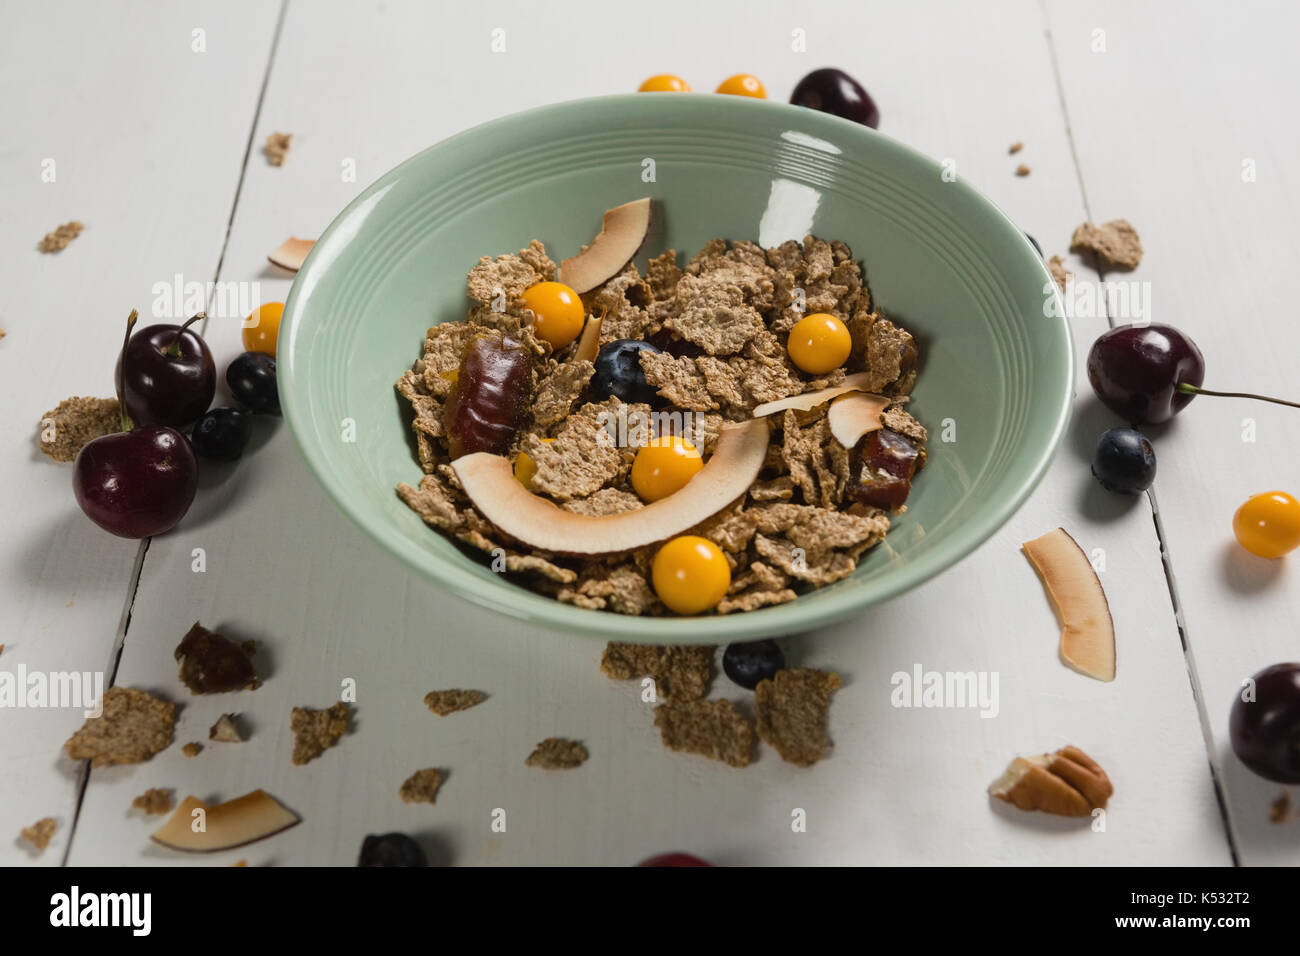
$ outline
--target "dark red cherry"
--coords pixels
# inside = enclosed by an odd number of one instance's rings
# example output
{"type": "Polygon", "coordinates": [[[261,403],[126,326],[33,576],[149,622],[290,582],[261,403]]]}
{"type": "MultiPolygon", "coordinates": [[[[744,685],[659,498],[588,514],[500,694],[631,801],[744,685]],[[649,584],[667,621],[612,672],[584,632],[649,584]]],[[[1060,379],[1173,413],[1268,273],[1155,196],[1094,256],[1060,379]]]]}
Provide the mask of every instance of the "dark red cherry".
{"type": "Polygon", "coordinates": [[[102,436],[86,444],[75,459],[73,476],[74,492],[78,503],[87,516],[102,528],[121,537],[142,538],[162,533],[174,527],[186,513],[196,494],[198,475],[197,459],[181,432],[166,426],[144,426],[131,431],[102,436]]]}
{"type": "Polygon", "coordinates": [[[798,82],[790,98],[791,103],[827,113],[874,128],[879,128],[880,116],[877,106],[862,86],[852,77],[837,68],[822,68],[809,73],[798,82]]]}
{"type": "Polygon", "coordinates": [[[182,428],[194,421],[207,410],[216,391],[215,365],[211,353],[203,339],[188,326],[203,316],[201,312],[182,326],[162,324],[145,327],[131,336],[119,359],[122,396],[128,414],[136,425],[165,425],[182,428]]]}
{"type": "Polygon", "coordinates": [[[1287,784],[1300,784],[1300,663],[1279,663],[1266,668],[1253,676],[1253,699],[1242,699],[1247,696],[1245,687],[1238,693],[1231,710],[1229,727],[1231,744],[1235,754],[1253,772],[1272,781],[1287,784]]]}
{"type": "Polygon", "coordinates": [[[1113,411],[1132,424],[1158,424],[1168,421],[1191,401],[1194,395],[1180,390],[1179,386],[1199,387],[1204,380],[1205,362],[1199,348],[1178,329],[1166,325],[1153,324],[1145,326],[1127,325],[1108,330],[1095,341],[1089,353],[1087,364],[1088,377],[1099,399],[1113,411]]]}

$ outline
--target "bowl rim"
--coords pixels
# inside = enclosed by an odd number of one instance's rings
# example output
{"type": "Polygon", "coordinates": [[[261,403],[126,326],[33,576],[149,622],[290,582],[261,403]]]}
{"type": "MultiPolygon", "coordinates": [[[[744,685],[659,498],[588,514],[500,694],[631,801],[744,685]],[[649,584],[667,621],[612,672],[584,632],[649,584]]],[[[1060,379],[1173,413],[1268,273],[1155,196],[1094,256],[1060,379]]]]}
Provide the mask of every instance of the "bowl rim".
{"type": "Polygon", "coordinates": [[[945,546],[910,561],[872,586],[829,593],[810,606],[799,600],[737,614],[688,617],[633,616],[576,607],[508,582],[504,588],[482,589],[482,578],[457,562],[429,563],[429,553],[401,535],[383,535],[335,477],[325,454],[313,441],[309,408],[299,402],[296,336],[302,324],[304,290],[314,284],[319,254],[337,233],[346,232],[353,215],[427,157],[490,130],[536,121],[554,114],[572,114],[607,104],[624,109],[639,109],[637,104],[689,97],[687,109],[718,108],[764,115],[789,114],[805,126],[824,125],[830,135],[864,136],[908,163],[927,165],[938,171],[940,163],[918,150],[866,126],[803,107],[766,100],[719,94],[682,94],[665,92],[606,95],[569,100],[519,111],[481,123],[434,143],[385,172],[348,203],[322,232],[295,277],[282,315],[278,370],[283,417],[313,475],[339,509],[368,536],[418,575],[432,580],[444,593],[515,619],[549,629],[606,639],[615,633],[621,639],[663,644],[714,643],[810,631],[836,622],[923,584],[963,559],[992,537],[1021,507],[1041,481],[1059,449],[1072,413],[1077,359],[1070,326],[1057,286],[1024,232],[999,206],[960,177],[944,186],[961,190],[974,204],[1019,235],[1024,246],[1037,263],[1055,301],[1053,313],[1056,343],[1064,346],[1064,353],[1051,356],[1055,364],[1063,360],[1066,372],[1053,399],[1051,433],[1013,489],[996,505],[982,509],[948,536],[945,546]]]}

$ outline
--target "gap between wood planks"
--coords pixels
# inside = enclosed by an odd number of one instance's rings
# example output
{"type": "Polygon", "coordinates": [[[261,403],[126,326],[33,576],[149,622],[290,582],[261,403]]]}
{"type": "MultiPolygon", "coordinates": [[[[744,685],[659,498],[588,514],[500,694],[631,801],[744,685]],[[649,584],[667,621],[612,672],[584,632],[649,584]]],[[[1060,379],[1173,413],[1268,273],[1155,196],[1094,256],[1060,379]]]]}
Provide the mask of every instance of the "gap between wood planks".
{"type": "MultiPolygon", "coordinates": [[[[1201,729],[1213,786],[1233,866],[1241,866],[1236,838],[1222,785],[1222,772],[1215,751],[1208,713],[1193,651],[1187,638],[1186,625],[1172,560],[1168,547],[1154,484],[1146,493],[1158,541],[1162,566],[1179,636],[1192,693],[1201,729]]],[[[1039,0],[1040,11],[1072,160],[1085,211],[1089,221],[1094,220],[1077,151],[1066,97],[1045,0],[1039,0]]],[[[1106,271],[1099,261],[1095,268],[1102,291],[1102,300],[1108,324],[1112,329],[1116,326],[1105,281],[1106,271]]]]}
{"type": "MultiPolygon", "coordinates": [[[[216,285],[220,277],[249,162],[252,155],[254,141],[288,6],[289,0],[281,0],[280,9],[273,33],[268,59],[251,123],[238,179],[209,294],[215,294],[216,285]]],[[[151,537],[141,542],[128,584],[127,594],[114,645],[110,653],[107,687],[115,686],[116,677],[128,630],[145,560],[151,543],[151,537]]],[[[67,866],[76,836],[79,817],[92,770],[89,761],[84,761],[79,775],[78,788],[68,840],[59,866],[67,866]]],[[[200,334],[206,334],[207,317],[200,324],[200,334]]],[[[212,302],[205,302],[206,308],[211,309],[212,302]]]]}

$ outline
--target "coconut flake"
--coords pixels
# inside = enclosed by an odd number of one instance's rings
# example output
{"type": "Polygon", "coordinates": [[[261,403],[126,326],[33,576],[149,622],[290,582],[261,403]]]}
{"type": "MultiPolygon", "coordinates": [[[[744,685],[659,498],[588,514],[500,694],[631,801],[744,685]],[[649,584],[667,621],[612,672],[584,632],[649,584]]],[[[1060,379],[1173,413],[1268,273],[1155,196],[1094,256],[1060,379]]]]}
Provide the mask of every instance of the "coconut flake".
{"type": "Polygon", "coordinates": [[[589,292],[619,273],[641,248],[648,232],[651,218],[651,199],[643,198],[609,209],[604,215],[602,229],[589,246],[574,256],[561,261],[559,279],[579,293],[589,292]]]}
{"type": "Polygon", "coordinates": [[[260,789],[212,807],[192,795],[187,797],[160,828],[150,836],[154,841],[173,849],[192,852],[216,852],[253,842],[272,835],[300,822],[301,818],[264,791],[260,789]],[[198,809],[203,812],[204,827],[196,833],[193,827],[198,809]]]}
{"type": "Polygon", "coordinates": [[[589,318],[582,332],[576,348],[570,360],[575,361],[595,361],[599,351],[599,347],[604,315],[589,318]]]}
{"type": "Polygon", "coordinates": [[[291,272],[297,272],[316,241],[307,239],[290,238],[270,253],[267,258],[272,263],[291,272]]]}
{"type": "Polygon", "coordinates": [[[801,411],[808,411],[843,394],[855,391],[864,391],[873,373],[861,372],[845,376],[841,385],[795,395],[758,405],[753,409],[753,417],[759,418],[790,409],[801,411]]]}
{"type": "Polygon", "coordinates": [[[862,436],[883,427],[882,414],[891,403],[891,399],[880,395],[859,393],[844,395],[832,401],[827,412],[828,425],[833,437],[845,448],[854,448],[862,436]]]}
{"type": "Polygon", "coordinates": [[[1116,673],[1115,631],[1106,595],[1095,570],[1088,557],[1072,536],[1061,527],[1023,544],[1022,548],[1038,573],[1056,610],[1061,626],[1059,655],[1067,665],[1085,675],[1101,681],[1113,681],[1116,673]]]}
{"type": "Polygon", "coordinates": [[[600,516],[572,513],[531,492],[515,479],[509,459],[481,451],[457,458],[451,465],[464,491],[474,505],[499,531],[528,545],[556,554],[585,555],[625,552],[669,538],[701,523],[746,493],[762,468],[770,438],[767,421],[759,419],[723,427],[714,453],[701,471],[680,491],[637,510],[600,516]]]}

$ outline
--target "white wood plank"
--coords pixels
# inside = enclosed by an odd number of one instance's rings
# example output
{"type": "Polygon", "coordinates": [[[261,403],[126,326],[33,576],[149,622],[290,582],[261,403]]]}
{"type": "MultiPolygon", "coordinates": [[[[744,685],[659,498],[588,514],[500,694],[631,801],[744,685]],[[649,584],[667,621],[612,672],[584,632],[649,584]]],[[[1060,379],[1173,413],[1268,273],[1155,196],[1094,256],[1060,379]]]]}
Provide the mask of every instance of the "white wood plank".
{"type": "MultiPolygon", "coordinates": [[[[1081,10],[1067,3],[1050,4],[1051,26],[1092,213],[1099,221],[1124,216],[1138,227],[1147,254],[1133,278],[1150,286],[1154,319],[1186,330],[1206,355],[1206,388],[1263,392],[1300,401],[1295,359],[1300,346],[1289,281],[1300,236],[1300,201],[1295,190],[1294,157],[1300,149],[1300,130],[1290,121],[1297,79],[1293,39],[1300,26],[1300,8],[1289,4],[1127,4],[1106,2],[1081,10]],[[1093,30],[1105,30],[1106,52],[1092,53],[1093,30]],[[1255,164],[1256,182],[1242,180],[1246,161],[1255,164]]],[[[1227,733],[1228,713],[1241,681],[1269,664],[1300,658],[1296,555],[1276,563],[1252,557],[1235,544],[1232,513],[1252,493],[1280,488],[1297,494],[1297,411],[1255,402],[1200,397],[1170,427],[1154,432],[1159,460],[1156,494],[1195,665],[1242,863],[1300,864],[1295,828],[1269,823],[1269,806],[1283,788],[1252,776],[1231,753],[1227,733]]]]}
{"type": "MultiPolygon", "coordinates": [[[[40,415],[70,395],[112,396],[112,374],[128,311],[135,306],[149,322],[154,284],[178,273],[196,281],[211,281],[223,241],[277,10],[257,3],[107,4],[8,4],[0,34],[0,121],[0,178],[7,184],[0,194],[0,327],[8,333],[0,343],[0,432],[10,453],[0,458],[0,482],[6,505],[0,560],[0,670],[11,672],[110,672],[140,543],[111,537],[83,517],[72,496],[70,465],[49,462],[37,448],[40,415]],[[35,247],[45,233],[74,218],[85,222],[85,232],[60,254],[42,255],[35,247]],[[193,29],[206,29],[207,53],[193,52],[193,29]],[[52,161],[53,182],[41,179],[52,161]]],[[[79,709],[25,709],[0,711],[0,865],[33,859],[15,839],[20,828],[48,815],[58,818],[60,831],[38,862],[57,864],[66,848],[79,792],[78,767],[61,757],[60,745],[83,719],[79,709]]]]}
{"type": "MultiPolygon", "coordinates": [[[[634,688],[611,683],[597,672],[600,644],[535,630],[476,609],[410,575],[345,522],[315,486],[281,426],[242,462],[181,529],[150,547],[119,674],[120,682],[181,693],[170,652],[193,619],[266,642],[274,672],[256,693],[186,701],[177,743],[202,738],[219,712],[240,709],[256,728],[243,745],[214,745],[187,761],[175,746],[144,766],[91,774],[72,863],[352,863],[365,833],[404,829],[458,863],[625,863],[678,848],[724,863],[1224,863],[1228,857],[1150,517],[1144,505],[1119,514],[1067,448],[1029,505],[985,548],[929,585],[839,627],[789,641],[793,661],[837,667],[848,679],[833,708],[834,757],[810,771],[795,771],[768,750],[745,772],[664,751],[634,688]],[[1018,543],[1063,523],[1089,548],[1103,547],[1121,646],[1120,678],[1103,686],[1069,672],[1057,661],[1054,617],[1018,543]],[[262,786],[303,814],[305,824],[261,844],[193,862],[148,846],[144,822],[121,823],[131,798],[151,785],[223,799],[262,786]],[[990,808],[984,789],[1013,755],[1078,743],[1103,762],[1118,786],[1106,834],[990,808]],[[917,664],[937,671],[993,670],[1001,680],[1000,714],[893,708],[889,676],[917,664]],[[305,768],[291,767],[288,715],[292,705],[326,706],[347,677],[357,680],[357,729],[336,748],[305,768]],[[585,740],[593,758],[577,772],[547,775],[522,765],[534,742],[553,733],[585,740]],[[474,711],[439,719],[422,708],[423,693],[446,686],[481,687],[493,697],[474,711]],[[395,792],[407,774],[428,765],[452,770],[436,807],[402,805],[395,792]],[[808,811],[808,833],[791,833],[793,809],[808,811]],[[194,547],[206,549],[208,572],[190,571],[194,547]],[[506,834],[489,829],[494,808],[507,810],[506,834]]],[[[1038,6],[1028,2],[994,7],[841,6],[661,4],[638,25],[634,44],[593,4],[568,4],[564,13],[521,4],[431,12],[422,4],[389,2],[381,9],[291,5],[258,132],[293,131],[295,149],[281,170],[252,159],[222,278],[260,276],[265,252],[288,235],[314,233],[365,183],[420,147],[476,122],[544,102],[633,88],[651,72],[677,71],[703,90],[740,69],[758,70],[778,98],[808,69],[837,63],[859,76],[881,103],[885,131],[946,157],[1041,238],[1062,235],[1083,215],[1038,6]],[[1035,175],[1017,180],[1006,146],[1018,138],[1035,175]],[[506,29],[508,53],[489,52],[493,27],[506,29]],[[809,53],[790,52],[794,28],[807,29],[809,53]],[[358,183],[339,182],[341,162],[357,159],[358,183]]],[[[234,324],[211,327],[219,359],[239,351],[234,324]]],[[[1094,316],[1077,322],[1081,346],[1105,326],[1094,316]]],[[[720,674],[714,695],[746,698],[720,674]]],[[[289,283],[263,280],[264,297],[281,296],[289,283]]]]}

